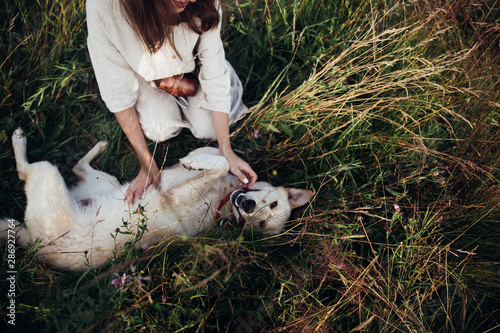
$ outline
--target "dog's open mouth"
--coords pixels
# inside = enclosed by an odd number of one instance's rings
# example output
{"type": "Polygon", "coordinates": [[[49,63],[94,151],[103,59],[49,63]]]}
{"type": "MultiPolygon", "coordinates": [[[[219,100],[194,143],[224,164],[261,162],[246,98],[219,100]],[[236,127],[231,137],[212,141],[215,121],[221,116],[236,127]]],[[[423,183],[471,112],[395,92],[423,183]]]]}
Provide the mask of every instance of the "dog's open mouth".
{"type": "Polygon", "coordinates": [[[243,200],[244,200],[244,196],[246,192],[247,191],[241,190],[237,190],[232,193],[230,198],[231,202],[235,207],[240,208],[240,206],[243,200]]]}
{"type": "Polygon", "coordinates": [[[237,208],[238,212],[241,210],[248,214],[252,212],[254,210],[255,206],[255,201],[250,199],[248,201],[245,197],[245,194],[250,190],[246,189],[240,189],[242,190],[237,190],[232,193],[230,199],[232,204],[237,208]]]}

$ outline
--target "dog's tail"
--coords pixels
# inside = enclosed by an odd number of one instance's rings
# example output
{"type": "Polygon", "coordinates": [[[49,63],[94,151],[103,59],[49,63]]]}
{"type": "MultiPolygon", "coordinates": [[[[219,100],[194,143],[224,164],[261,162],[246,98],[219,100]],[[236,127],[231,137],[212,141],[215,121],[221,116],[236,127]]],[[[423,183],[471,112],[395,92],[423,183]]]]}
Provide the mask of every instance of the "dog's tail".
{"type": "Polygon", "coordinates": [[[0,218],[0,243],[10,243],[14,242],[15,246],[27,247],[32,241],[31,236],[28,229],[18,221],[14,219],[10,219],[0,218]]]}

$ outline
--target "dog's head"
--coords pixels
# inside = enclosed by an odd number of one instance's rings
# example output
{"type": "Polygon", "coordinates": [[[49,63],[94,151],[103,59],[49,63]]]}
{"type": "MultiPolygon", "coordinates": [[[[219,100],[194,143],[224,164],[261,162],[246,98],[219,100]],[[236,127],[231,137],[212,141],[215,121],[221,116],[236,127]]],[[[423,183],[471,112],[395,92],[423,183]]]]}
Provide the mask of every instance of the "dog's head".
{"type": "Polygon", "coordinates": [[[278,187],[274,187],[264,182],[258,182],[249,190],[236,190],[231,196],[231,201],[233,208],[233,212],[236,218],[245,220],[247,229],[251,228],[266,235],[274,235],[282,232],[285,225],[291,214],[292,209],[303,205],[310,201],[313,195],[313,191],[278,187]]]}

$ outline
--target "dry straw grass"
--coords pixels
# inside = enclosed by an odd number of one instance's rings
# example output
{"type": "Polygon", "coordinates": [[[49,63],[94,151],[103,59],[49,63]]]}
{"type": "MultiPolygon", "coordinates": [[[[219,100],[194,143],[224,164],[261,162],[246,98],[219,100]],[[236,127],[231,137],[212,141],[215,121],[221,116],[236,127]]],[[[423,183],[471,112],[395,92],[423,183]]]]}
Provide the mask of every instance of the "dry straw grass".
{"type": "Polygon", "coordinates": [[[259,105],[248,120],[254,127],[289,134],[293,128],[293,141],[282,150],[278,151],[279,156],[293,156],[297,153],[307,152],[314,146],[321,146],[324,142],[340,134],[344,136],[350,135],[352,130],[369,126],[374,121],[379,121],[391,126],[402,137],[406,137],[417,145],[424,154],[427,149],[420,131],[432,122],[441,121],[452,136],[453,128],[449,122],[450,118],[463,121],[465,126],[473,126],[466,118],[446,104],[446,97],[459,93],[471,93],[467,89],[451,86],[439,82],[439,78],[455,70],[466,59],[472,50],[470,49],[444,55],[431,59],[424,55],[427,47],[445,31],[441,31],[415,45],[401,46],[405,41],[414,39],[426,25],[425,21],[419,25],[388,30],[375,34],[368,32],[359,40],[352,41],[351,45],[338,55],[333,55],[300,86],[271,100],[264,106],[259,105]]]}

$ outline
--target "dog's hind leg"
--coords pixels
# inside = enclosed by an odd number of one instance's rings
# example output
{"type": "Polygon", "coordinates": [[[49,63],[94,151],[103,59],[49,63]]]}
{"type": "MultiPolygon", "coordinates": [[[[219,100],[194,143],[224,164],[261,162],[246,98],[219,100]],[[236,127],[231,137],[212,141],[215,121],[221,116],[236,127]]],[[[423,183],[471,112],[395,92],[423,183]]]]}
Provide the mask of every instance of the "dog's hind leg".
{"type": "Polygon", "coordinates": [[[24,180],[26,185],[25,188],[27,199],[27,206],[25,216],[25,222],[34,240],[37,238],[48,239],[58,237],[70,230],[74,222],[74,212],[72,200],[71,200],[65,183],[57,168],[53,165],[45,161],[33,163],[28,163],[26,156],[26,140],[21,129],[17,129],[13,134],[12,139],[16,162],[20,179],[24,180]]]}
{"type": "Polygon", "coordinates": [[[0,241],[4,243],[13,243],[17,246],[27,247],[32,241],[30,233],[28,229],[23,225],[17,221],[13,219],[0,219],[0,241]]]}
{"type": "Polygon", "coordinates": [[[14,131],[12,138],[13,149],[15,155],[16,165],[19,177],[22,180],[26,180],[27,175],[27,171],[29,164],[27,158],[26,147],[27,143],[26,142],[26,138],[21,128],[19,128],[14,131]]]}

